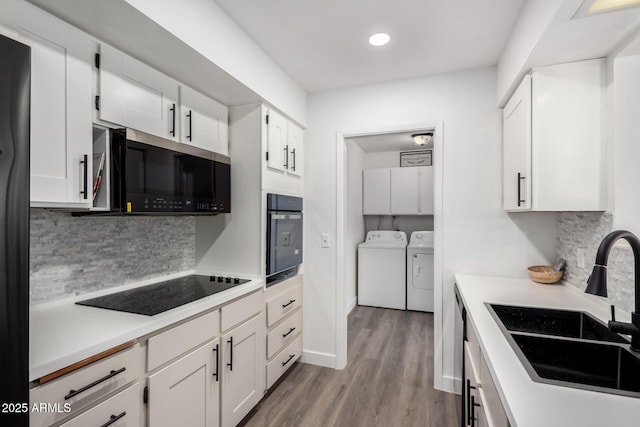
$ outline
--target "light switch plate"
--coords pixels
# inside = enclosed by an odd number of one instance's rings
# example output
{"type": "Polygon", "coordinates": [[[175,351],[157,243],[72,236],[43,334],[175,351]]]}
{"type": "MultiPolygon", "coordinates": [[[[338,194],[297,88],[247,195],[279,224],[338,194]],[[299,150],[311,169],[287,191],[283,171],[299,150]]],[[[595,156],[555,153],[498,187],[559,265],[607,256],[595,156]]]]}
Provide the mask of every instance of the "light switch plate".
{"type": "Polygon", "coordinates": [[[321,235],[321,247],[325,248],[329,248],[330,246],[330,235],[327,233],[325,233],[321,235]]]}
{"type": "Polygon", "coordinates": [[[577,267],[580,268],[584,268],[585,266],[585,252],[584,248],[577,248],[576,259],[577,257],[577,267]]]}

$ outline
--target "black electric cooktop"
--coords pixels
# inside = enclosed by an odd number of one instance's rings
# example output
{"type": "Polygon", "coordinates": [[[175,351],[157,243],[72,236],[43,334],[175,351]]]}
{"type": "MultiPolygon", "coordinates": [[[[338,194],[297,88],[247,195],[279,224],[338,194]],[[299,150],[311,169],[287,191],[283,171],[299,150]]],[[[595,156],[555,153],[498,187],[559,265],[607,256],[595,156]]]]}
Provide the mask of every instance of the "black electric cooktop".
{"type": "Polygon", "coordinates": [[[120,311],[143,315],[152,316],[245,283],[250,281],[246,279],[218,276],[191,275],[136,288],[78,302],[75,304],[120,311]]]}

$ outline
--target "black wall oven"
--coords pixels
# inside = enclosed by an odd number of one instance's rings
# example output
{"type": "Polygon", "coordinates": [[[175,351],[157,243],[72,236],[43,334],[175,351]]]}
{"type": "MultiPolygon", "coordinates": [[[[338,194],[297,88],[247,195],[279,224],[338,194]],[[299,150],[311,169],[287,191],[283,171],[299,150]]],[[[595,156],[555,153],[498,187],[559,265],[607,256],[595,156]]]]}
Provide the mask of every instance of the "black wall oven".
{"type": "Polygon", "coordinates": [[[111,211],[130,214],[214,214],[230,212],[230,159],[225,156],[130,129],[119,129],[111,132],[111,195],[111,211]]]}
{"type": "Polygon", "coordinates": [[[266,264],[267,286],[278,282],[296,274],[297,266],[302,263],[303,237],[303,202],[302,198],[269,193],[267,197],[267,236],[266,241],[267,245],[266,264]]]}

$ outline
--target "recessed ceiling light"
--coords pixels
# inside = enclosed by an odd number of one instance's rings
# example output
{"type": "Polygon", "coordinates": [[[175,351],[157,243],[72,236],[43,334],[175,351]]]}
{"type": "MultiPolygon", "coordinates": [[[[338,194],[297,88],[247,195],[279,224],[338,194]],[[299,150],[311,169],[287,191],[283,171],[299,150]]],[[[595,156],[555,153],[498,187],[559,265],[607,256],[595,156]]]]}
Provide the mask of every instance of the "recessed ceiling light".
{"type": "Polygon", "coordinates": [[[636,6],[640,4],[640,0],[594,0],[588,10],[588,13],[597,13],[615,9],[633,6],[636,6]]]}
{"type": "Polygon", "coordinates": [[[389,34],[383,33],[379,33],[372,35],[369,39],[369,43],[374,46],[381,46],[385,45],[389,42],[390,38],[389,34]]]}

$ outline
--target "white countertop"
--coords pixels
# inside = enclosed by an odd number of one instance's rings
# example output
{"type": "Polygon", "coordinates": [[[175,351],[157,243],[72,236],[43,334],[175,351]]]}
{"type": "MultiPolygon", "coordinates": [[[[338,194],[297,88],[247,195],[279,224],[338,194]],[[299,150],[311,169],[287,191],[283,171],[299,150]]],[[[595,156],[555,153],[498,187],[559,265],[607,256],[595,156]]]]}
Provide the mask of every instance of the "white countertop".
{"type": "Polygon", "coordinates": [[[160,329],[204,312],[263,287],[263,281],[255,278],[249,282],[153,316],[140,315],[98,308],[76,305],[76,301],[119,291],[193,273],[186,272],[181,274],[131,285],[44,304],[32,306],[30,312],[30,340],[29,380],[31,381],[131,340],[143,337],[160,329]]]}
{"type": "MultiPolygon", "coordinates": [[[[486,358],[505,410],[513,427],[591,426],[595,427],[610,426],[638,426],[640,422],[640,398],[635,398],[605,393],[533,382],[496,322],[484,304],[485,302],[526,306],[535,306],[586,311],[606,322],[610,317],[610,309],[606,299],[587,294],[573,286],[564,284],[540,285],[528,279],[514,278],[482,277],[457,274],[456,280],[465,306],[477,330],[481,348],[486,358]]],[[[616,320],[629,321],[629,314],[617,309],[616,320]]]]}

